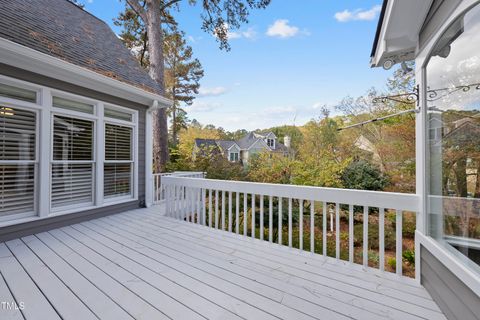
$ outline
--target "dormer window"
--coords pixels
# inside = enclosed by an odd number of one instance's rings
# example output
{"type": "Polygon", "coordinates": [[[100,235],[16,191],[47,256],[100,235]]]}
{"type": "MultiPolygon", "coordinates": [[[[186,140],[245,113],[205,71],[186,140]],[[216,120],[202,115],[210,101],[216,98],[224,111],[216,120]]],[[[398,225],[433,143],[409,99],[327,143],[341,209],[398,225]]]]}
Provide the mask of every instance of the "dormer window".
{"type": "Polygon", "coordinates": [[[273,149],[275,148],[275,139],[273,139],[269,138],[268,140],[267,138],[267,145],[273,149]]]}
{"type": "Polygon", "coordinates": [[[238,162],[239,160],[239,153],[237,152],[230,152],[229,160],[232,162],[238,162]]]}

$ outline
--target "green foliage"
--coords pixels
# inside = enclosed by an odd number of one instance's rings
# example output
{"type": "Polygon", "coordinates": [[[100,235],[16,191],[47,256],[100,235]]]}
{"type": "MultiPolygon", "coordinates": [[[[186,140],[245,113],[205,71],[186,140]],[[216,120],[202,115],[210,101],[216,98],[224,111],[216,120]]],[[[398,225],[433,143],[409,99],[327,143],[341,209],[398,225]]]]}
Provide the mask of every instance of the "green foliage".
{"type": "MultiPolygon", "coordinates": [[[[379,227],[376,223],[374,224],[369,224],[368,229],[368,249],[379,249],[379,227]]],[[[396,246],[395,235],[395,229],[387,224],[384,229],[385,239],[385,250],[394,250],[396,246]]],[[[355,224],[354,227],[354,245],[360,247],[363,243],[363,224],[355,224]]]]}
{"type": "Polygon", "coordinates": [[[414,250],[405,250],[402,255],[404,261],[406,261],[412,265],[416,264],[415,263],[415,254],[414,250]]]}
{"type": "Polygon", "coordinates": [[[364,160],[358,160],[350,163],[341,174],[341,179],[344,187],[349,189],[372,190],[383,190],[388,183],[388,178],[381,172],[379,168],[372,164],[364,160]]]}
{"type": "Polygon", "coordinates": [[[391,257],[387,259],[387,264],[393,269],[397,268],[396,267],[396,259],[392,257],[391,257]]]}

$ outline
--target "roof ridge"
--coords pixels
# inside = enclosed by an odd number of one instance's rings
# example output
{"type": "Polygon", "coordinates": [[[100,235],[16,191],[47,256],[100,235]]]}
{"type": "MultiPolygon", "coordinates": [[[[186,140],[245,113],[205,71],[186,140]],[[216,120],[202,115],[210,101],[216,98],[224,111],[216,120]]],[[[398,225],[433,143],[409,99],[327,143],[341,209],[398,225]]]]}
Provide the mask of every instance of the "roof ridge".
{"type": "Polygon", "coordinates": [[[92,13],[85,9],[85,7],[83,7],[83,8],[76,4],[68,0],[63,0],[65,1],[69,3],[69,4],[86,13],[92,17],[103,23],[109,27],[111,29],[109,25],[103,20],[96,16],[92,13]]]}

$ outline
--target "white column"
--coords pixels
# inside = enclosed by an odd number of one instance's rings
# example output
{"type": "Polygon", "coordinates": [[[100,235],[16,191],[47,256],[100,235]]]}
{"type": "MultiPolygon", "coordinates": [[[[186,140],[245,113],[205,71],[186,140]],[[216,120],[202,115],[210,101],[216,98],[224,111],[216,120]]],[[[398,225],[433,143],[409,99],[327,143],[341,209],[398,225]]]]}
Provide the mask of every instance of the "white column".
{"type": "Polygon", "coordinates": [[[150,109],[146,111],[145,128],[145,203],[148,208],[153,204],[153,127],[151,110],[150,109]]]}
{"type": "Polygon", "coordinates": [[[103,205],[104,199],[104,171],[105,149],[105,135],[104,112],[104,103],[98,103],[96,107],[97,109],[97,114],[98,118],[96,128],[97,132],[95,133],[96,141],[95,164],[95,203],[97,207],[103,205]]]}
{"type": "Polygon", "coordinates": [[[43,217],[50,215],[51,191],[51,175],[50,166],[52,154],[52,119],[51,110],[52,100],[51,91],[47,88],[42,88],[41,93],[41,101],[42,109],[39,114],[39,122],[38,120],[39,128],[39,148],[38,161],[39,159],[38,170],[38,178],[39,180],[37,184],[39,201],[38,202],[38,216],[43,217]]]}

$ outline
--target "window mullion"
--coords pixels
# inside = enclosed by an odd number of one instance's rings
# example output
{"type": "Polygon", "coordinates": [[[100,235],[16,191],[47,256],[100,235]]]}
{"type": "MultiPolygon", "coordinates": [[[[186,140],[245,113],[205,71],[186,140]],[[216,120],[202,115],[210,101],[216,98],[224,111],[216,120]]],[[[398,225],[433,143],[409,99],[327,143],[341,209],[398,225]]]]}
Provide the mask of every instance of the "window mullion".
{"type": "Polygon", "coordinates": [[[51,202],[51,183],[50,166],[51,158],[53,158],[52,152],[53,138],[53,131],[51,110],[52,98],[50,89],[46,88],[41,88],[41,102],[42,108],[39,115],[40,119],[39,126],[36,131],[40,133],[37,139],[39,143],[39,153],[36,158],[39,160],[38,171],[38,182],[36,183],[38,199],[38,216],[43,217],[50,215],[51,202]]]}
{"type": "Polygon", "coordinates": [[[96,165],[95,169],[96,169],[95,179],[96,187],[95,202],[97,206],[103,205],[104,199],[104,172],[105,150],[105,133],[104,110],[104,103],[97,103],[97,113],[98,117],[96,139],[96,150],[95,155],[96,165]]]}

